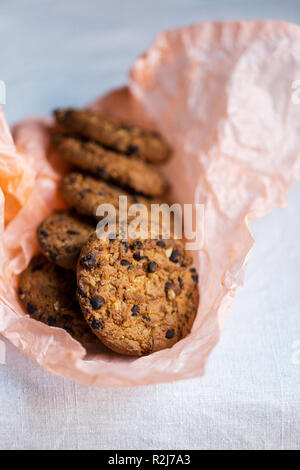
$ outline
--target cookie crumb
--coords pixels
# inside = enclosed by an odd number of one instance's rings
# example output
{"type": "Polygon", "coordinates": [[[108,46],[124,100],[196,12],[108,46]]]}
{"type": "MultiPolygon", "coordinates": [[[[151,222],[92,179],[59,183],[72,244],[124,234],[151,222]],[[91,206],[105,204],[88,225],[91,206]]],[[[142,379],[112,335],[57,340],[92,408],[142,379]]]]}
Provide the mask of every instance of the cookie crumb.
{"type": "Polygon", "coordinates": [[[98,310],[102,308],[104,304],[103,299],[99,298],[101,297],[92,297],[90,300],[91,305],[94,310],[98,310]]]}
{"type": "Polygon", "coordinates": [[[139,313],[140,309],[138,305],[134,305],[131,310],[132,312],[132,316],[135,316],[139,313]]]}
{"type": "Polygon", "coordinates": [[[91,325],[92,329],[97,330],[99,330],[101,327],[100,322],[98,320],[94,319],[93,318],[91,325]]]}
{"type": "Polygon", "coordinates": [[[150,273],[154,273],[156,271],[158,266],[156,262],[149,262],[147,268],[148,272],[150,273]]]}

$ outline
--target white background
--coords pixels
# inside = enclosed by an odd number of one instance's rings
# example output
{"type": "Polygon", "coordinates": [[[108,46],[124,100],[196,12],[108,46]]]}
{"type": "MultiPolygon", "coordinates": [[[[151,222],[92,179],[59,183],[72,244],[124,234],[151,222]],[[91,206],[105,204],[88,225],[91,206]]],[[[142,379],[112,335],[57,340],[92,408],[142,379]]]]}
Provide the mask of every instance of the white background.
{"type": "MultiPolygon", "coordinates": [[[[140,388],[116,389],[109,388],[93,389],[48,374],[6,342],[6,365],[0,365],[0,449],[300,449],[300,356],[293,347],[300,338],[300,185],[291,190],[288,208],[273,211],[270,215],[253,223],[252,230],[256,243],[250,258],[245,285],[238,293],[231,315],[224,329],[220,343],[211,355],[204,378],[140,388]]],[[[183,0],[118,0],[100,1],[0,0],[0,78],[7,84],[7,103],[4,108],[10,124],[27,116],[50,112],[54,107],[66,105],[83,105],[109,89],[124,84],[132,61],[151,43],[158,30],[206,20],[262,18],[278,18],[300,23],[300,0],[211,1],[183,0]]]]}

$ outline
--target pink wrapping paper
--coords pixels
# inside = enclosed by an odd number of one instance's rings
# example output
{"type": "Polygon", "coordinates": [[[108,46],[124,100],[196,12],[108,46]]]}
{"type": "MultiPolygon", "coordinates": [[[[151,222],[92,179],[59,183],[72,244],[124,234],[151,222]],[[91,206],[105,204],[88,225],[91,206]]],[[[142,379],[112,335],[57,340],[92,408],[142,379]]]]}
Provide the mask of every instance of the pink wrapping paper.
{"type": "Polygon", "coordinates": [[[173,381],[202,375],[209,354],[218,342],[220,331],[230,310],[237,288],[242,285],[246,259],[253,242],[248,226],[251,219],[264,215],[274,207],[286,205],[287,189],[300,178],[300,106],[292,102],[292,83],[300,77],[300,28],[296,25],[273,21],[206,23],[161,33],[147,53],[137,60],[131,72],[129,87],[111,93],[91,106],[130,121],[159,129],[174,149],[173,157],[163,170],[173,185],[172,199],[184,203],[205,203],[205,247],[194,255],[199,269],[201,300],[196,320],[191,334],[171,348],[142,358],[128,358],[104,351],[89,353],[64,331],[38,323],[23,312],[16,297],[17,276],[26,267],[37,248],[35,232],[39,222],[56,207],[64,207],[56,188],[61,176],[68,168],[54,155],[49,155],[47,129],[51,121],[31,120],[17,125],[12,139],[2,112],[0,116],[0,230],[0,332],[14,344],[48,371],[93,386],[129,386],[173,381]]]}

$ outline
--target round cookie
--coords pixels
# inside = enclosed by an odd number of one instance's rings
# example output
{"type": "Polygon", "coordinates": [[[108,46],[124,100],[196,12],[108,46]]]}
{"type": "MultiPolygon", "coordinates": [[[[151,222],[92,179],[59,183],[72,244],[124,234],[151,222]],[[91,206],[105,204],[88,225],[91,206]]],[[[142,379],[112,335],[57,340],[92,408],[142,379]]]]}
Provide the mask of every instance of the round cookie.
{"type": "Polygon", "coordinates": [[[40,225],[37,231],[38,240],[42,253],[51,261],[66,269],[75,269],[80,250],[90,234],[95,230],[95,227],[78,216],[69,212],[61,211],[56,211],[46,218],[40,225]]]}
{"type": "Polygon", "coordinates": [[[142,204],[148,207],[153,201],[138,195],[133,195],[117,187],[88,175],[77,172],[73,172],[64,176],[61,183],[61,188],[63,196],[67,203],[79,213],[87,216],[96,217],[96,212],[99,205],[104,204],[112,204],[116,210],[116,215],[118,215],[119,203],[119,195],[127,196],[127,200],[128,206],[134,204],[142,204]]]}
{"type": "Polygon", "coordinates": [[[56,135],[53,140],[53,144],[66,160],[76,166],[82,169],[93,173],[102,179],[110,181],[122,186],[128,187],[137,192],[150,197],[159,197],[163,195],[167,188],[166,183],[155,167],[140,160],[134,157],[130,158],[111,151],[94,142],[70,136],[60,135],[56,135]]]}
{"type": "Polygon", "coordinates": [[[76,277],[74,272],[65,270],[51,263],[42,255],[38,255],[32,259],[29,265],[21,275],[19,279],[18,296],[27,313],[33,318],[46,324],[53,327],[63,328],[77,340],[83,343],[97,343],[99,341],[91,331],[84,319],[76,298],[76,277]]]}
{"type": "Polygon", "coordinates": [[[146,355],[171,346],[190,332],[197,310],[199,300],[197,272],[191,266],[191,258],[185,251],[182,242],[175,240],[156,240],[152,239],[142,240],[99,240],[94,233],[84,246],[77,264],[78,299],[86,319],[93,331],[107,347],[119,353],[134,356],[146,355]]]}
{"type": "Polygon", "coordinates": [[[114,119],[99,114],[89,110],[63,109],[54,112],[57,123],[64,127],[68,132],[77,133],[83,136],[96,141],[119,152],[129,155],[134,155],[143,160],[153,163],[160,163],[165,161],[170,154],[170,150],[168,146],[157,132],[142,129],[138,127],[126,124],[114,119]]]}

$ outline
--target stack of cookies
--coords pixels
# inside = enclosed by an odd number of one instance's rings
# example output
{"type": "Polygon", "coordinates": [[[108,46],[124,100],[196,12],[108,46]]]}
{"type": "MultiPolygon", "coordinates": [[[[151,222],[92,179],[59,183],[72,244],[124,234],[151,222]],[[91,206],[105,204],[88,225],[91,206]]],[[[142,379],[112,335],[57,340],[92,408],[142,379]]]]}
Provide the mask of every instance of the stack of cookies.
{"type": "Polygon", "coordinates": [[[117,353],[135,356],[145,355],[171,346],[189,333],[196,314],[199,300],[198,287],[198,277],[191,258],[185,250],[183,242],[170,236],[168,240],[146,238],[98,238],[95,229],[96,211],[101,204],[112,204],[118,212],[120,195],[126,195],[130,204],[142,203],[150,208],[154,198],[162,198],[168,187],[157,166],[167,160],[170,153],[168,146],[157,133],[121,123],[88,110],[56,110],[55,116],[59,132],[55,133],[53,144],[61,156],[74,166],[74,170],[64,176],[61,183],[62,195],[72,210],[55,212],[42,222],[37,233],[42,254],[34,258],[26,270],[21,274],[19,284],[19,297],[26,310],[32,317],[53,327],[63,328],[83,344],[94,343],[100,340],[109,348],[117,353]]]}

